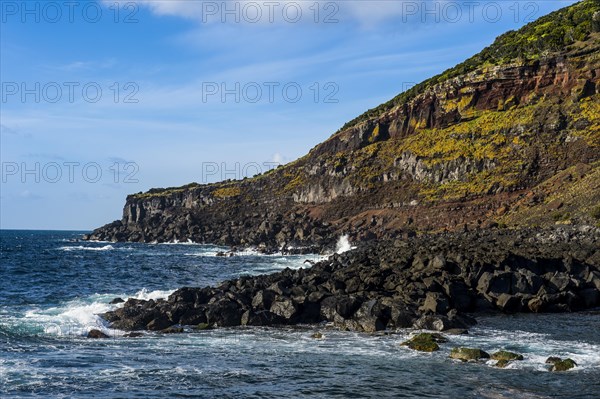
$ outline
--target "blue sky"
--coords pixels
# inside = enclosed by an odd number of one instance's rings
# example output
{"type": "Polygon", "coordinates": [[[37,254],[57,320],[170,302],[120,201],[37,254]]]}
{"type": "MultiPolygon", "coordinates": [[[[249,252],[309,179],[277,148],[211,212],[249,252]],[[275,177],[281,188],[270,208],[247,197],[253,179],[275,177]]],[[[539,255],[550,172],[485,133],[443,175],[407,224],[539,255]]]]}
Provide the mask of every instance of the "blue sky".
{"type": "Polygon", "coordinates": [[[451,67],[490,44],[496,36],[575,1],[335,1],[132,1],[1,1],[0,6],[0,152],[2,163],[0,227],[36,229],[91,229],[120,218],[125,195],[153,188],[232,178],[296,159],[358,114],[387,100],[413,84],[451,67]]]}

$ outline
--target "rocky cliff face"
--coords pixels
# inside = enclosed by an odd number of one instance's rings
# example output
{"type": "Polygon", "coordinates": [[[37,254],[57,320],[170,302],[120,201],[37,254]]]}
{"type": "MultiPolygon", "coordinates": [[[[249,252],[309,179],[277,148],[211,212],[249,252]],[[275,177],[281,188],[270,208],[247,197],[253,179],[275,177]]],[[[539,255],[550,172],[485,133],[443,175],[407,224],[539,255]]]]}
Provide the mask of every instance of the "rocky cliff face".
{"type": "Polygon", "coordinates": [[[331,245],[341,233],[349,233],[353,240],[388,238],[420,232],[498,226],[541,226],[559,223],[598,223],[600,143],[600,7],[597,1],[585,0],[499,38],[493,45],[464,63],[419,85],[414,89],[356,119],[301,159],[252,179],[208,185],[191,185],[179,188],[153,190],[127,197],[122,219],[92,232],[89,239],[147,241],[189,240],[232,245],[258,245],[270,248],[331,245]],[[533,50],[523,43],[537,43],[538,37],[545,37],[533,50]]]}

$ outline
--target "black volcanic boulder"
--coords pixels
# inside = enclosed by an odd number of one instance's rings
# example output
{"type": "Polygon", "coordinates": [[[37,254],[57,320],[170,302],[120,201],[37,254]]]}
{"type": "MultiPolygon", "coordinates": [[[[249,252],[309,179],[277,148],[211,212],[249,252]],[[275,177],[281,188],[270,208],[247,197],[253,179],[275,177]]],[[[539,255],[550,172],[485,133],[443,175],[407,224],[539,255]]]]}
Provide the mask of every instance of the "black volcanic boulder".
{"type": "Polygon", "coordinates": [[[372,332],[380,331],[385,329],[389,318],[389,310],[378,301],[376,299],[372,299],[363,303],[354,314],[352,320],[346,321],[345,326],[350,329],[359,331],[372,332]]]}
{"type": "Polygon", "coordinates": [[[399,304],[395,303],[390,306],[390,318],[388,322],[388,326],[392,328],[408,328],[412,326],[416,319],[415,313],[406,306],[399,304]]]}
{"type": "Polygon", "coordinates": [[[194,310],[192,303],[186,302],[176,302],[165,310],[165,314],[168,319],[174,324],[198,324],[196,323],[185,323],[181,322],[181,318],[186,314],[194,310]]]}
{"type": "Polygon", "coordinates": [[[194,308],[190,309],[183,314],[179,319],[177,324],[186,325],[197,325],[207,323],[208,321],[206,314],[206,307],[200,307],[198,308],[194,308]]]}
{"type": "Polygon", "coordinates": [[[579,295],[582,301],[582,308],[590,308],[596,306],[600,303],[600,293],[597,289],[593,288],[587,288],[579,291],[579,295]]]}
{"type": "Polygon", "coordinates": [[[476,324],[476,320],[465,315],[459,314],[454,310],[445,315],[424,315],[414,322],[413,328],[420,329],[438,331],[444,331],[452,329],[467,329],[472,325],[476,324]]]}
{"type": "Polygon", "coordinates": [[[478,292],[482,294],[491,296],[496,297],[502,294],[508,294],[511,292],[512,282],[512,274],[507,272],[484,272],[478,281],[477,288],[478,292]]]}
{"type": "Polygon", "coordinates": [[[105,313],[102,317],[111,322],[111,328],[129,331],[144,329],[151,320],[158,315],[144,308],[136,302],[128,300],[122,308],[117,309],[114,311],[105,313]]]}
{"type": "Polygon", "coordinates": [[[270,312],[288,321],[292,321],[298,314],[298,307],[291,299],[283,297],[278,297],[272,304],[270,308],[270,312]]]}
{"type": "Polygon", "coordinates": [[[466,329],[475,322],[461,312],[475,311],[532,312],[577,310],[597,306],[600,300],[600,253],[597,249],[600,231],[591,230],[589,240],[574,233],[571,240],[546,241],[556,232],[495,230],[411,237],[405,241],[363,243],[356,249],[341,255],[337,254],[309,268],[296,270],[286,269],[270,275],[247,277],[226,281],[215,287],[178,289],[166,300],[147,301],[130,299],[120,308],[102,315],[113,328],[128,330],[150,329],[160,331],[163,326],[208,324],[212,326],[265,325],[329,322],[340,328],[371,332],[389,328],[413,328],[444,331],[451,329],[466,329]]]}
{"type": "Polygon", "coordinates": [[[339,298],[333,296],[329,296],[325,298],[320,302],[320,313],[322,317],[326,320],[337,323],[343,323],[345,318],[339,314],[338,309],[338,302],[339,298]]]}
{"type": "Polygon", "coordinates": [[[519,312],[522,308],[522,297],[515,295],[506,294],[502,294],[497,298],[496,305],[499,309],[506,313],[512,313],[519,312]]]}
{"type": "Polygon", "coordinates": [[[205,304],[215,295],[216,291],[214,288],[207,287],[203,288],[197,288],[185,287],[175,291],[175,292],[170,295],[167,301],[170,303],[185,304],[193,305],[200,304],[205,304]]]}
{"type": "Polygon", "coordinates": [[[252,307],[256,309],[261,309],[266,310],[270,309],[273,302],[275,298],[275,292],[268,290],[261,290],[252,298],[252,307]]]}
{"type": "Polygon", "coordinates": [[[87,335],[87,338],[96,339],[104,339],[109,338],[109,336],[101,331],[96,329],[93,329],[89,331],[87,335]]]}
{"type": "Polygon", "coordinates": [[[425,299],[424,304],[418,309],[425,313],[444,314],[449,311],[450,305],[448,298],[444,295],[440,293],[434,292],[428,292],[425,299]]]}
{"type": "Polygon", "coordinates": [[[474,297],[474,293],[470,290],[466,283],[462,281],[454,279],[443,285],[444,292],[450,300],[451,306],[461,312],[468,312],[473,310],[474,297]]]}
{"type": "Polygon", "coordinates": [[[222,298],[209,305],[206,314],[208,323],[221,327],[239,326],[241,323],[241,318],[244,312],[238,303],[228,298],[222,298]]]}
{"type": "Polygon", "coordinates": [[[264,310],[258,311],[247,310],[241,317],[241,325],[246,326],[269,326],[285,324],[286,320],[283,318],[269,311],[264,310]]]}
{"type": "Polygon", "coordinates": [[[352,296],[342,296],[337,300],[336,307],[337,313],[344,318],[348,318],[352,317],[361,305],[361,301],[357,298],[352,296]]]}
{"type": "Polygon", "coordinates": [[[146,325],[146,329],[150,331],[158,331],[163,330],[171,326],[172,324],[166,316],[162,315],[161,315],[156,318],[152,320],[146,325]]]}

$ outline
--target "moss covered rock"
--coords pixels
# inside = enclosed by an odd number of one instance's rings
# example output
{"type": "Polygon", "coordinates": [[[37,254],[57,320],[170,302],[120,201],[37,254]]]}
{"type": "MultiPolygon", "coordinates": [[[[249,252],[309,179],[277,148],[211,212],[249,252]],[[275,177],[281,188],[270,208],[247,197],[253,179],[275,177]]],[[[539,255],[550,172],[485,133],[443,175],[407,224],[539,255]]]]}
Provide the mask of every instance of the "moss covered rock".
{"type": "Polygon", "coordinates": [[[566,371],[573,368],[577,366],[576,362],[569,358],[565,359],[563,359],[556,357],[549,357],[546,361],[547,364],[551,364],[551,371],[566,371]]]}
{"type": "Polygon", "coordinates": [[[524,360],[523,356],[519,354],[507,351],[502,350],[495,353],[491,355],[491,360],[497,360],[496,367],[500,368],[504,368],[513,361],[518,360],[524,360]]]}
{"type": "Polygon", "coordinates": [[[522,355],[515,353],[507,351],[502,350],[495,353],[491,355],[491,359],[493,360],[504,361],[523,360],[524,359],[522,355]]]}
{"type": "Polygon", "coordinates": [[[550,356],[552,357],[548,357],[545,362],[547,364],[553,364],[562,360],[560,359],[562,358],[556,357],[550,356]]]}
{"type": "Polygon", "coordinates": [[[419,351],[427,352],[431,352],[439,350],[439,346],[438,343],[444,343],[448,341],[443,335],[436,333],[420,333],[413,337],[409,340],[402,343],[401,345],[407,346],[411,349],[419,351]]]}
{"type": "Polygon", "coordinates": [[[457,359],[463,361],[476,361],[482,359],[489,359],[490,355],[486,352],[480,349],[474,348],[459,347],[457,348],[453,348],[450,354],[449,358],[457,359]]]}

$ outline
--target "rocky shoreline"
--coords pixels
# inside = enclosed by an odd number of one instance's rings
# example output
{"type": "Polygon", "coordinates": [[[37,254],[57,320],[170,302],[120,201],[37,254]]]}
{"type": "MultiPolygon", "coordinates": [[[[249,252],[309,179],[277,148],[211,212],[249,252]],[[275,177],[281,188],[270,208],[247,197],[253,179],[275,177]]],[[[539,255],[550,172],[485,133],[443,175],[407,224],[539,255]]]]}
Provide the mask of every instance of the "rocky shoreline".
{"type": "Polygon", "coordinates": [[[181,327],[190,326],[197,329],[239,326],[266,326],[308,324],[327,322],[340,329],[367,332],[405,328],[460,332],[476,322],[471,315],[483,312],[568,312],[600,307],[600,229],[588,226],[572,227],[567,226],[543,230],[525,229],[520,230],[498,229],[458,233],[446,233],[364,243],[354,250],[333,256],[309,268],[296,270],[287,269],[271,275],[245,276],[224,282],[215,287],[181,288],[164,300],[128,300],[119,308],[101,315],[113,328],[128,331],[182,331],[181,327]]]}

